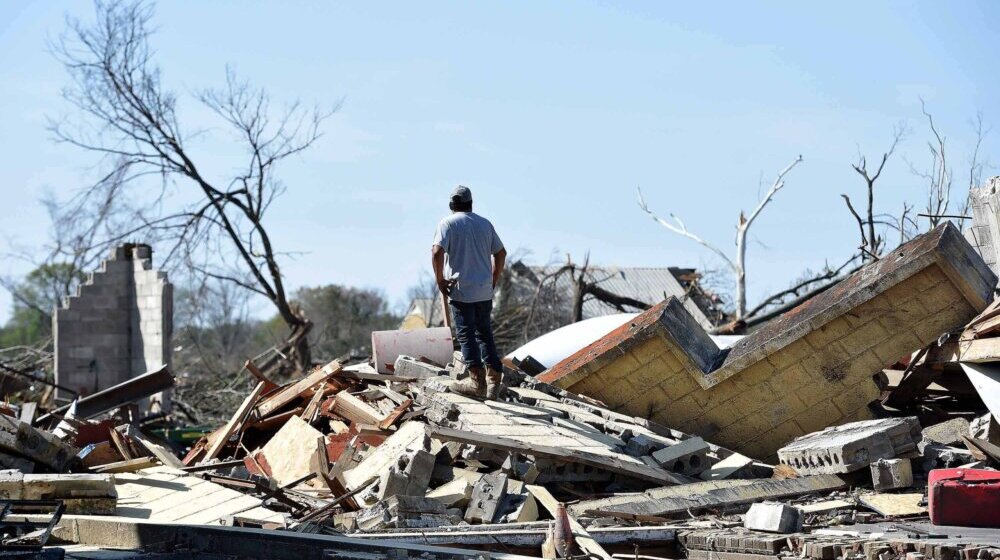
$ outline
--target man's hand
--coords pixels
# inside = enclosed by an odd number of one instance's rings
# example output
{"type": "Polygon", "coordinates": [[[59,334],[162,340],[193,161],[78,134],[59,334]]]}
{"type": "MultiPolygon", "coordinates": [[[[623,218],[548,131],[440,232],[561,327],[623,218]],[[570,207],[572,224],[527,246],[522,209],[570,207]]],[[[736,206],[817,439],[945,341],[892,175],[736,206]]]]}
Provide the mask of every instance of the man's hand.
{"type": "Polygon", "coordinates": [[[446,280],[442,278],[437,280],[437,284],[439,289],[444,296],[449,296],[450,292],[453,288],[456,282],[454,279],[446,280]]]}
{"type": "Polygon", "coordinates": [[[493,263],[492,264],[492,279],[493,289],[495,290],[497,285],[501,278],[505,263],[507,253],[505,249],[502,248],[492,256],[493,263]]]}

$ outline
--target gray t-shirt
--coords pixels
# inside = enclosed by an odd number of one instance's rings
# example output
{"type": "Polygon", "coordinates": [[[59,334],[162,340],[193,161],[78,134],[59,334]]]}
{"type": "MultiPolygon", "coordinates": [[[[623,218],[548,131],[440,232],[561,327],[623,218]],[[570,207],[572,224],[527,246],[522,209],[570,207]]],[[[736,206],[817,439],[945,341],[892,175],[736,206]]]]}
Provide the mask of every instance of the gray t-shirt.
{"type": "Polygon", "coordinates": [[[458,273],[458,281],[449,296],[455,301],[467,303],[486,301],[492,299],[493,294],[492,277],[492,256],[504,247],[493,226],[488,220],[474,213],[455,212],[441,220],[435,233],[433,244],[441,246],[445,253],[445,278],[451,278],[454,273],[458,273]]]}

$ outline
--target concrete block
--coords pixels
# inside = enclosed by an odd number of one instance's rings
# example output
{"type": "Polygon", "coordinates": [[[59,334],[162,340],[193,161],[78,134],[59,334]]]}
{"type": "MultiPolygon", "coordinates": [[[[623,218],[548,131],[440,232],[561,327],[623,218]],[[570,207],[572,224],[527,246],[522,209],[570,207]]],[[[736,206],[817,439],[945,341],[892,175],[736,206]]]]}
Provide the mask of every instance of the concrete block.
{"type": "Polygon", "coordinates": [[[718,480],[737,477],[743,471],[752,467],[753,460],[739,453],[733,453],[733,454],[718,462],[713,465],[707,470],[702,472],[700,476],[701,480],[718,480]]]}
{"type": "Polygon", "coordinates": [[[695,436],[668,447],[659,450],[653,453],[652,457],[663,467],[673,472],[688,475],[697,475],[711,466],[708,456],[709,448],[708,444],[700,437],[695,436]]]}
{"type": "Polygon", "coordinates": [[[832,474],[852,472],[866,467],[879,459],[890,459],[915,450],[920,437],[920,425],[915,417],[907,417],[855,422],[829,428],[797,438],[790,444],[778,450],[778,456],[781,463],[792,467],[801,474],[832,474]]]}
{"type": "Polygon", "coordinates": [[[422,496],[426,494],[428,486],[435,463],[435,456],[427,451],[418,449],[403,454],[386,471],[383,475],[379,485],[378,498],[383,499],[393,495],[422,496]]]}
{"type": "Polygon", "coordinates": [[[378,373],[390,373],[390,367],[394,366],[397,357],[401,355],[415,356],[429,359],[441,364],[447,363],[453,354],[454,345],[450,328],[444,327],[404,331],[400,330],[386,331],[372,331],[372,342],[373,360],[378,373]]]}
{"type": "Polygon", "coordinates": [[[394,366],[394,373],[401,376],[414,377],[422,379],[444,375],[447,375],[447,371],[441,368],[420,361],[410,356],[400,355],[396,360],[394,366]]]}
{"type": "Polygon", "coordinates": [[[802,527],[803,517],[802,511],[786,504],[775,502],[761,502],[752,504],[744,519],[744,527],[751,530],[779,533],[792,533],[800,531],[802,527]]]}
{"type": "Polygon", "coordinates": [[[358,512],[354,520],[358,530],[365,532],[396,528],[425,528],[457,524],[457,519],[447,513],[446,508],[437,501],[422,497],[410,496],[392,496],[358,512]]]}
{"type": "Polygon", "coordinates": [[[452,480],[428,492],[425,497],[441,502],[446,508],[457,507],[461,508],[466,506],[471,498],[475,483],[467,478],[457,477],[452,480]]]}
{"type": "Polygon", "coordinates": [[[505,474],[496,473],[484,476],[475,484],[470,502],[465,514],[465,521],[472,523],[492,523],[501,503],[506,493],[508,478],[505,474]]]}
{"type": "Polygon", "coordinates": [[[927,427],[922,430],[922,437],[924,441],[954,446],[963,444],[962,436],[968,435],[970,430],[970,422],[963,418],[954,418],[947,421],[943,422],[927,427]]]}
{"type": "Polygon", "coordinates": [[[355,467],[348,470],[344,473],[344,482],[348,490],[356,489],[364,484],[373,477],[380,477],[392,466],[396,463],[396,459],[402,454],[416,450],[427,450],[429,444],[422,423],[414,421],[405,423],[393,434],[377,447],[355,467]]]}
{"type": "Polygon", "coordinates": [[[907,457],[902,459],[881,459],[875,462],[870,465],[874,489],[877,491],[881,491],[905,488],[910,488],[913,484],[913,476],[911,462],[907,457]]]}

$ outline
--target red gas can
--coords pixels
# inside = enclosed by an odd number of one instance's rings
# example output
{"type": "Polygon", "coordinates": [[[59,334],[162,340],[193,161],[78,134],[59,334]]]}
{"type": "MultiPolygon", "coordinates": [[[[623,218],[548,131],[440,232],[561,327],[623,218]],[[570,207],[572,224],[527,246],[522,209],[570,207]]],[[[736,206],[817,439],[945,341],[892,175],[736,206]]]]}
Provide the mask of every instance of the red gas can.
{"type": "Polygon", "coordinates": [[[928,474],[928,489],[930,518],[933,525],[951,525],[956,526],[1000,528],[1000,472],[980,469],[935,469],[928,474]]]}

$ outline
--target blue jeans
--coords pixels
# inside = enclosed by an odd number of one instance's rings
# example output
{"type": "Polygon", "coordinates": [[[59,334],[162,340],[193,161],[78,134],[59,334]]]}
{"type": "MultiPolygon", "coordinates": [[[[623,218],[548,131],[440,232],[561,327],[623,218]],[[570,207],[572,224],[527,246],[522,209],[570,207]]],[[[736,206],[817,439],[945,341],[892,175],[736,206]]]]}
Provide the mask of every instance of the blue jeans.
{"type": "Polygon", "coordinates": [[[456,332],[460,345],[464,363],[469,367],[482,367],[485,363],[498,371],[502,371],[502,364],[494,340],[491,323],[492,300],[470,303],[451,300],[450,307],[456,332]]]}

